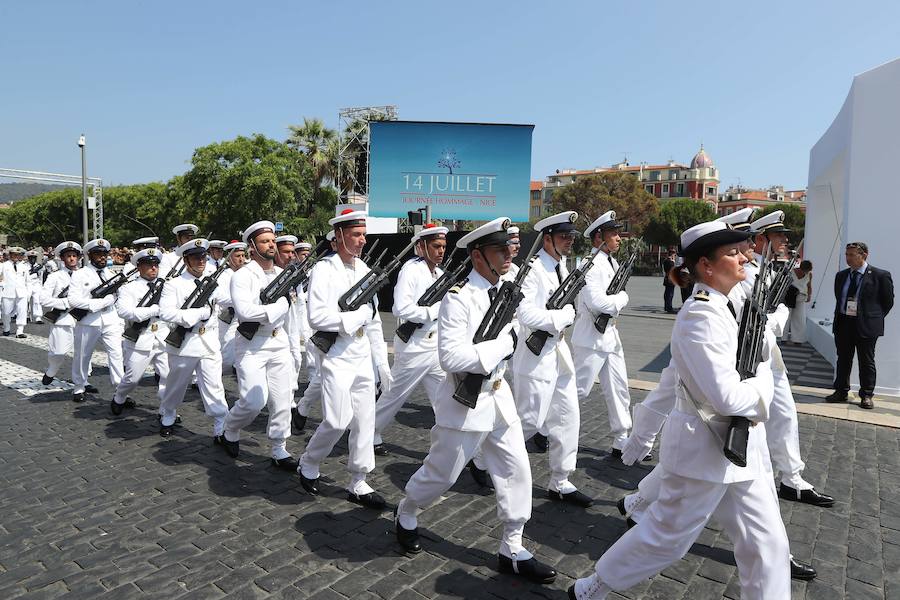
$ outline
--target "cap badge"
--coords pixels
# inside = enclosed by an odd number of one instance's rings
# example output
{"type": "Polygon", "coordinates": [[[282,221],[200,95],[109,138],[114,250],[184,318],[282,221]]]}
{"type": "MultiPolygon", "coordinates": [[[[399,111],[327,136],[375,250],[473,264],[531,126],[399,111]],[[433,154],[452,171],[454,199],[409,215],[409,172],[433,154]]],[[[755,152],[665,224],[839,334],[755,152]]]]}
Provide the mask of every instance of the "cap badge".
{"type": "Polygon", "coordinates": [[[511,220],[507,218],[501,223],[501,227],[503,230],[507,230],[511,225],[511,220]]]}
{"type": "Polygon", "coordinates": [[[153,249],[148,249],[147,251],[147,255],[150,256],[154,256],[155,254],[155,250],[153,249]]]}
{"type": "Polygon", "coordinates": [[[195,247],[200,247],[202,246],[202,242],[200,239],[196,239],[198,240],[195,240],[195,247]]]}
{"type": "Polygon", "coordinates": [[[577,219],[578,217],[577,213],[573,212],[570,215],[569,213],[568,219],[570,223],[574,223],[577,219]]]}

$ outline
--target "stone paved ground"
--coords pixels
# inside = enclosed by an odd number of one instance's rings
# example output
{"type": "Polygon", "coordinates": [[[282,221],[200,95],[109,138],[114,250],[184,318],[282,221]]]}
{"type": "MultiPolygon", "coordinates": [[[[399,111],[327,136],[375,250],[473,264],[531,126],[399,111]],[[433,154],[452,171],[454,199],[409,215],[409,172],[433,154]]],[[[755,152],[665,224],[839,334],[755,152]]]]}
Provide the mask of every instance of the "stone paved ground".
{"type": "MultiPolygon", "coordinates": [[[[411,559],[398,553],[388,511],[380,515],[344,500],[346,444],[343,440],[323,466],[325,492],[317,499],[304,494],[295,477],[269,468],[264,415],[243,440],[241,458],[233,460],[211,445],[210,425],[195,391],[182,408],[183,424],[169,440],[157,436],[153,382],[148,377],[135,395],[140,407],[114,420],[107,411],[110,391],[105,368],[97,366],[92,380],[102,389],[99,397],[80,405],[70,403],[68,390],[28,395],[0,386],[0,598],[214,598],[419,599],[423,598],[562,599],[573,578],[589,573],[593,563],[626,529],[613,505],[652,465],[628,468],[610,459],[606,409],[596,392],[582,407],[583,422],[576,484],[598,500],[590,510],[560,507],[542,495],[548,472],[546,455],[532,454],[534,514],[526,529],[529,548],[561,573],[555,585],[536,587],[496,572],[497,524],[493,497],[481,495],[465,473],[440,504],[423,513],[420,523],[426,551],[411,559]]],[[[834,509],[820,509],[783,502],[781,508],[795,555],[817,567],[820,578],[809,584],[794,582],[794,599],[900,598],[900,452],[897,429],[800,415],[801,441],[808,480],[839,499],[834,509]]],[[[689,554],[663,574],[616,597],[640,599],[738,598],[737,576],[727,539],[713,527],[706,529],[689,554]]],[[[370,481],[393,504],[400,500],[402,487],[427,453],[431,412],[421,392],[399,416],[399,425],[386,436],[392,455],[379,461],[370,481]]],[[[38,372],[46,365],[44,352],[8,338],[0,338],[0,375],[10,365],[38,372]]],[[[622,324],[628,335],[643,340],[659,328],[655,321],[633,317],[622,324]]],[[[311,432],[290,439],[288,448],[299,455],[311,432]]],[[[649,368],[636,349],[629,373],[649,368]]],[[[226,377],[229,401],[235,400],[234,380],[226,377]]],[[[28,326],[29,333],[46,337],[46,328],[28,326]]],[[[636,402],[645,393],[633,391],[636,402]]]]}

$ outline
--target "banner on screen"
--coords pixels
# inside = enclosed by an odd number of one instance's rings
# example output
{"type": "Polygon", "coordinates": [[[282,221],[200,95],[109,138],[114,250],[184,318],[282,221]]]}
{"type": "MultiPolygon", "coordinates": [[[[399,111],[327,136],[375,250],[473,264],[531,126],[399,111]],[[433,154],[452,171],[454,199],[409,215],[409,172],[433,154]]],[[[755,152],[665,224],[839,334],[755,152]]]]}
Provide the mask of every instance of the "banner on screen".
{"type": "Polygon", "coordinates": [[[514,221],[527,221],[529,212],[529,190],[533,125],[509,125],[394,121],[370,122],[369,206],[371,215],[405,217],[408,212],[430,204],[433,218],[444,219],[487,220],[500,216],[508,216],[514,221]]]}

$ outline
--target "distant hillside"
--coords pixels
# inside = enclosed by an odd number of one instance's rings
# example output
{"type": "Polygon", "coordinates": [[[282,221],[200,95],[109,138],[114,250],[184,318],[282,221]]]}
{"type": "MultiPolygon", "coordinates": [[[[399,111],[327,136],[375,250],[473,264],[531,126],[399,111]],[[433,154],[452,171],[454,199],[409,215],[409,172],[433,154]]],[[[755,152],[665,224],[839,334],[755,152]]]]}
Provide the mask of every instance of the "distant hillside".
{"type": "Polygon", "coordinates": [[[70,186],[34,183],[0,183],[0,203],[11,203],[47,192],[66,188],[70,186]]]}

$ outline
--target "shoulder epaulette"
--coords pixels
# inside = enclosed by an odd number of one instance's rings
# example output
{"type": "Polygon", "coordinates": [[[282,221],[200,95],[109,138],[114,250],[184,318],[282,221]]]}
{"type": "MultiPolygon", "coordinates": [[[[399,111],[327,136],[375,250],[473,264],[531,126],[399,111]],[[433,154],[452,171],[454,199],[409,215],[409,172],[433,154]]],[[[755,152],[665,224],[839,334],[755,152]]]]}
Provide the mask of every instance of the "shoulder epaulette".
{"type": "Polygon", "coordinates": [[[467,284],[468,280],[467,278],[459,282],[455,285],[449,289],[449,293],[457,293],[467,284]]]}
{"type": "Polygon", "coordinates": [[[709,293],[705,290],[699,290],[693,297],[695,300],[707,302],[709,301],[709,293]]]}

